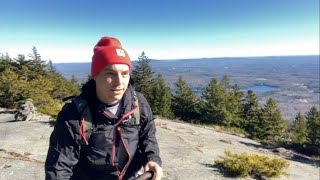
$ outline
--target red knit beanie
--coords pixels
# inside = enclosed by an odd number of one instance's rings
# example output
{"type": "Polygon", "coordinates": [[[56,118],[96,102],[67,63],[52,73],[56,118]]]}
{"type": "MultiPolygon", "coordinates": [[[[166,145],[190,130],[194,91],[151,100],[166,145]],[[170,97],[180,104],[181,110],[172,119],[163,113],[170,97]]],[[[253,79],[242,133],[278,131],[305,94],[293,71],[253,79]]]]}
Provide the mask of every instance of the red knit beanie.
{"type": "Polygon", "coordinates": [[[93,78],[101,72],[104,68],[110,64],[125,64],[129,66],[129,69],[131,69],[131,63],[130,58],[127,52],[123,49],[121,44],[119,40],[115,38],[103,36],[94,48],[94,54],[92,58],[91,70],[91,74],[92,78],[93,78]]]}

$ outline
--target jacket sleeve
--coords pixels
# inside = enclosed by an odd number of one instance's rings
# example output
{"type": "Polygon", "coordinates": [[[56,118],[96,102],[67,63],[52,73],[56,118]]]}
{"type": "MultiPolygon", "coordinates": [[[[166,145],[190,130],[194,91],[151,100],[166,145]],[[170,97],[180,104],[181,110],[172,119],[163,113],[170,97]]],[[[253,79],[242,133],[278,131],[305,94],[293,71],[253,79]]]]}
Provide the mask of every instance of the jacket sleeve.
{"type": "Polygon", "coordinates": [[[73,173],[72,170],[74,165],[76,165],[79,159],[80,155],[81,142],[79,114],[76,109],[75,105],[71,103],[67,103],[62,109],[59,114],[53,131],[50,137],[50,140],[48,152],[45,164],[45,172],[46,180],[57,179],[70,179],[73,173]]]}
{"type": "Polygon", "coordinates": [[[160,154],[159,146],[156,137],[156,128],[152,111],[151,110],[150,106],[147,101],[143,95],[139,93],[139,97],[141,112],[141,119],[142,123],[140,133],[139,147],[142,153],[143,165],[147,164],[150,160],[156,162],[160,167],[162,163],[159,153],[160,154]]]}

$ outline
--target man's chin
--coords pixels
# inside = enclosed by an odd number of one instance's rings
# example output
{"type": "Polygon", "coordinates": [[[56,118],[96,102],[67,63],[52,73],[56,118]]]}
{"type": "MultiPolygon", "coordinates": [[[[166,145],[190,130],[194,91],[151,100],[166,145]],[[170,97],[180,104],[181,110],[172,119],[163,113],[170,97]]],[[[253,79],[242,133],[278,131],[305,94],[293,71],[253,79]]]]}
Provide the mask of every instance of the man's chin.
{"type": "Polygon", "coordinates": [[[109,104],[113,104],[117,102],[122,99],[122,96],[120,95],[115,95],[111,97],[109,96],[107,103],[106,101],[105,103],[109,104]]]}
{"type": "Polygon", "coordinates": [[[121,100],[123,96],[123,93],[114,93],[113,98],[113,99],[117,100],[121,100]]]}
{"type": "Polygon", "coordinates": [[[112,99],[112,101],[117,101],[121,100],[124,94],[124,92],[122,91],[117,92],[113,91],[109,92],[109,99],[112,99]]]}

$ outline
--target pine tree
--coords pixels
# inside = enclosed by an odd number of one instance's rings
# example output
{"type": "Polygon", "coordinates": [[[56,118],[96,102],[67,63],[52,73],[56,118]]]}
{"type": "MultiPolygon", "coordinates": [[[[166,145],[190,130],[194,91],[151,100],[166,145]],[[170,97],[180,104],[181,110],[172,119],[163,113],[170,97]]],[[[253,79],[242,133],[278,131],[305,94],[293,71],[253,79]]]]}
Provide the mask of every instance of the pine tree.
{"type": "Polygon", "coordinates": [[[82,87],[80,87],[77,79],[75,75],[72,75],[71,79],[68,83],[69,85],[68,90],[71,96],[72,95],[76,95],[80,93],[80,88],[82,87]]]}
{"type": "Polygon", "coordinates": [[[173,117],[173,113],[171,109],[171,103],[172,99],[170,91],[170,89],[166,84],[164,79],[160,73],[159,72],[153,82],[152,89],[151,88],[152,95],[150,99],[150,104],[154,114],[160,115],[160,116],[168,118],[172,118],[173,117]]]}
{"type": "Polygon", "coordinates": [[[228,89],[226,93],[227,97],[226,108],[232,116],[231,120],[230,121],[230,126],[240,128],[242,128],[244,120],[243,121],[242,112],[242,107],[241,105],[243,97],[243,93],[240,89],[240,87],[236,84],[232,86],[229,85],[230,89],[228,93],[228,89]]]}
{"type": "Polygon", "coordinates": [[[225,92],[222,86],[219,84],[215,78],[212,78],[210,82],[205,89],[201,96],[201,110],[204,120],[208,123],[213,123],[213,124],[229,126],[231,121],[232,121],[232,116],[228,110],[226,109],[226,105],[227,97],[225,92]]]}
{"type": "Polygon", "coordinates": [[[224,75],[219,84],[218,85],[217,81],[213,78],[202,94],[201,110],[205,120],[219,125],[223,125],[228,127],[232,127],[241,128],[242,122],[243,124],[241,101],[242,101],[243,93],[240,89],[236,84],[232,86],[230,84],[228,75],[224,75]]]}
{"type": "Polygon", "coordinates": [[[220,84],[225,91],[228,92],[230,89],[231,88],[229,76],[226,74],[224,74],[220,82],[220,84]]]}
{"type": "Polygon", "coordinates": [[[33,74],[33,78],[35,78],[39,75],[46,75],[46,66],[47,66],[45,61],[43,60],[42,60],[41,56],[38,52],[35,46],[34,46],[32,50],[33,53],[28,55],[30,59],[28,61],[30,62],[28,67],[32,72],[36,72],[33,74]]]}
{"type": "Polygon", "coordinates": [[[0,106],[8,108],[18,108],[19,103],[24,97],[25,92],[27,83],[25,79],[21,78],[21,76],[20,76],[9,68],[6,68],[0,75],[0,106]]]}
{"type": "Polygon", "coordinates": [[[52,88],[51,94],[54,99],[60,99],[60,100],[66,97],[78,94],[80,92],[80,88],[77,84],[76,79],[68,81],[68,80],[64,78],[61,74],[55,73],[51,73],[49,77],[50,81],[55,83],[54,84],[53,89],[52,88]]]}
{"type": "Polygon", "coordinates": [[[191,88],[187,86],[186,81],[183,80],[181,76],[180,76],[175,84],[177,88],[177,89],[174,95],[173,94],[173,99],[172,108],[175,116],[180,118],[184,120],[190,120],[199,117],[199,114],[197,113],[198,105],[198,99],[196,95],[193,92],[191,88]]]}
{"type": "Polygon", "coordinates": [[[292,125],[290,131],[291,129],[292,137],[292,143],[295,144],[300,145],[304,145],[307,141],[308,131],[306,121],[303,115],[300,112],[296,115],[295,120],[292,125]]]}
{"type": "Polygon", "coordinates": [[[27,96],[33,99],[34,104],[38,109],[39,112],[46,112],[46,114],[48,114],[52,116],[56,116],[58,111],[59,111],[60,107],[58,104],[59,101],[52,96],[52,93],[55,86],[55,82],[52,81],[44,76],[38,75],[40,76],[36,79],[31,80],[28,85],[29,87],[27,88],[29,95],[27,96]]]}
{"type": "Polygon", "coordinates": [[[143,94],[149,102],[151,99],[151,87],[153,74],[151,66],[149,64],[150,61],[143,51],[142,53],[138,58],[137,65],[135,65],[134,69],[131,76],[132,78],[135,82],[135,89],[143,94]]]}
{"type": "Polygon", "coordinates": [[[20,75],[18,76],[22,76],[25,80],[29,81],[29,79],[32,79],[35,73],[30,70],[30,61],[26,59],[24,55],[19,54],[17,58],[15,58],[15,60],[12,64],[13,67],[14,65],[14,71],[20,75]]]}
{"type": "Polygon", "coordinates": [[[243,126],[244,130],[249,133],[251,137],[255,138],[258,137],[262,130],[261,130],[259,125],[261,114],[261,109],[259,103],[259,101],[255,93],[251,90],[250,89],[247,93],[247,95],[242,105],[243,111],[243,117],[244,121],[243,126]]]}
{"type": "Polygon", "coordinates": [[[28,54],[29,57],[33,60],[41,60],[41,56],[38,52],[35,46],[33,46],[32,50],[32,54],[28,54]]]}
{"type": "Polygon", "coordinates": [[[24,66],[28,66],[29,61],[27,60],[26,59],[24,55],[20,54],[16,57],[18,58],[15,58],[15,61],[21,66],[26,65],[24,66]]]}
{"type": "Polygon", "coordinates": [[[0,72],[2,72],[7,68],[12,68],[12,63],[13,61],[10,57],[8,53],[5,54],[5,55],[1,53],[0,54],[0,72]]]}
{"type": "Polygon", "coordinates": [[[38,111],[55,117],[61,108],[59,103],[61,98],[72,95],[80,91],[75,78],[70,81],[68,81],[60,74],[54,70],[50,71],[46,68],[47,64],[42,60],[35,47],[33,49],[33,54],[29,54],[30,59],[27,60],[23,55],[18,55],[18,58],[11,59],[8,54],[4,55],[0,54],[0,106],[8,108],[20,108],[20,104],[24,103],[25,100],[29,98],[33,99],[33,103],[38,109],[38,111]]]}
{"type": "Polygon", "coordinates": [[[56,73],[56,69],[53,64],[52,61],[53,60],[49,60],[46,66],[46,67],[50,74],[51,73],[56,73]]]}
{"type": "Polygon", "coordinates": [[[285,131],[287,127],[287,125],[282,116],[281,112],[278,108],[275,101],[271,98],[269,98],[265,106],[262,110],[262,115],[261,120],[259,125],[261,130],[261,134],[258,135],[260,139],[265,140],[268,142],[273,143],[279,142],[284,134],[285,131]]]}
{"type": "Polygon", "coordinates": [[[317,148],[319,153],[320,151],[320,110],[316,109],[318,108],[314,106],[307,112],[306,118],[307,120],[308,136],[310,143],[310,145],[317,148]]]}

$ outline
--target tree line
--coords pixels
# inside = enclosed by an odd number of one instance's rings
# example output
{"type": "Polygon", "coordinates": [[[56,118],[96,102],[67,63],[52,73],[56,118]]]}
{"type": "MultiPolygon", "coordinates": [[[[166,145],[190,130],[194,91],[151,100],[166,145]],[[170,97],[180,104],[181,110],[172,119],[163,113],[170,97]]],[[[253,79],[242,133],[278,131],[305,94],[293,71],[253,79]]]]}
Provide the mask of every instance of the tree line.
{"type": "MultiPolygon", "coordinates": [[[[220,79],[212,78],[199,98],[187,84],[186,80],[179,76],[175,85],[175,92],[172,92],[169,86],[167,86],[164,77],[159,73],[155,75],[149,63],[150,61],[144,52],[138,58],[137,64],[133,69],[131,76],[134,80],[136,90],[144,94],[150,104],[154,114],[170,119],[177,118],[189,122],[223,126],[240,132],[254,139],[256,139],[266,144],[278,144],[294,148],[307,153],[320,154],[320,110],[313,106],[305,115],[298,113],[293,123],[289,124],[284,120],[275,100],[270,97],[265,104],[261,106],[255,93],[250,90],[246,92],[241,91],[237,84],[231,85],[229,81],[229,77],[225,75],[220,79]]],[[[80,86],[74,75],[69,81],[61,75],[55,68],[50,60],[47,62],[43,60],[35,47],[33,47],[32,52],[27,58],[23,55],[19,55],[15,58],[11,58],[8,54],[0,54],[0,107],[19,109],[20,105],[28,98],[31,98],[38,111],[50,115],[55,118],[63,105],[62,98],[78,94],[80,91],[80,86]]]]}
{"type": "Polygon", "coordinates": [[[160,73],[155,75],[150,65],[150,61],[144,52],[138,58],[137,64],[134,68],[131,76],[134,80],[136,90],[143,93],[149,102],[154,114],[170,119],[174,118],[178,118],[185,121],[197,123],[223,126],[240,132],[267,145],[275,145],[289,147],[308,154],[320,154],[320,110],[313,106],[305,115],[298,113],[293,123],[291,124],[284,120],[275,100],[270,97],[265,104],[261,105],[255,93],[251,89],[246,92],[241,91],[237,84],[231,85],[228,77],[226,74],[219,80],[213,77],[199,98],[187,84],[187,82],[180,75],[175,85],[175,92],[172,93],[170,87],[166,85],[165,80],[160,73]]]}
{"type": "Polygon", "coordinates": [[[77,79],[73,76],[71,80],[68,80],[61,75],[54,67],[51,60],[47,62],[43,60],[35,47],[33,47],[32,51],[33,52],[26,57],[20,54],[16,58],[12,58],[7,54],[0,54],[0,107],[19,109],[21,104],[23,104],[26,99],[31,98],[38,111],[39,112],[56,117],[61,108],[62,98],[79,93],[79,87],[77,79]]]}

